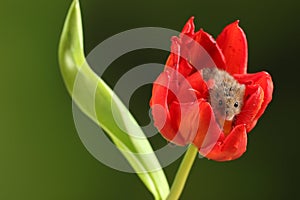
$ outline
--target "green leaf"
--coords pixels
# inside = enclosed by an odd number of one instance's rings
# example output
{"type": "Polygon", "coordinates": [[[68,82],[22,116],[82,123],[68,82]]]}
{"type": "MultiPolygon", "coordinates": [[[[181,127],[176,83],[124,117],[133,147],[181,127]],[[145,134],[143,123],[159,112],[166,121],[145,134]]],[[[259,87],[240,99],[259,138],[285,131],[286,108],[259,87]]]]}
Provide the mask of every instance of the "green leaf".
{"type": "Polygon", "coordinates": [[[149,142],[133,117],[125,106],[104,81],[93,72],[86,62],[83,47],[83,38],[81,16],[79,2],[74,0],[69,10],[63,29],[59,46],[59,62],[62,75],[66,86],[73,100],[80,109],[96,123],[104,129],[111,139],[128,161],[137,174],[156,199],[165,199],[169,193],[169,186],[164,173],[157,159],[149,142]],[[80,84],[85,89],[81,92],[74,92],[74,84],[80,84]],[[122,130],[115,121],[117,117],[118,123],[122,123],[122,130]],[[135,137],[130,136],[134,133],[135,137]],[[157,170],[153,171],[154,166],[157,170]],[[92,98],[94,102],[90,102],[92,98]],[[95,112],[93,109],[95,104],[95,112]],[[112,114],[112,106],[114,111],[112,114]],[[146,154],[148,156],[142,156],[146,154]]]}

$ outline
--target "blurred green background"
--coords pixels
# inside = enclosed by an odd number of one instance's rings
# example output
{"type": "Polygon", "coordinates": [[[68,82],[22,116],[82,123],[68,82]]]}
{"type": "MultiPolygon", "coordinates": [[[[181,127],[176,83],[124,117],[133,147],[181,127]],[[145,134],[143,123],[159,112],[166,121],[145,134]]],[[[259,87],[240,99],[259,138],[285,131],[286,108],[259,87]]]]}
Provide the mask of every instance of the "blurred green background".
{"type": "MultiPolygon", "coordinates": [[[[237,19],[247,35],[249,46],[249,72],[266,70],[273,76],[275,87],[274,99],[256,127],[249,136],[248,150],[243,157],[235,161],[222,163],[199,159],[195,163],[182,197],[183,200],[206,199],[212,200],[221,199],[295,199],[299,198],[299,166],[297,162],[299,151],[299,95],[299,58],[300,30],[299,3],[295,0],[276,1],[272,0],[260,1],[256,0],[248,1],[215,1],[187,0],[179,2],[166,0],[138,1],[85,0],[81,2],[83,17],[86,53],[102,41],[111,36],[125,30],[138,27],[151,26],[171,28],[180,31],[185,22],[193,14],[197,28],[202,27],[216,37],[225,25],[237,19]]],[[[80,200],[85,199],[152,199],[151,195],[134,174],[126,174],[106,167],[91,156],[82,144],[76,132],[72,116],[71,100],[64,86],[59,70],[57,58],[57,47],[64,20],[71,0],[31,1],[17,1],[1,0],[0,13],[1,96],[0,101],[1,110],[0,121],[0,200],[31,199],[29,200],[48,199],[80,200]]],[[[164,62],[167,56],[165,52],[144,50],[132,53],[117,60],[104,76],[110,85],[114,84],[121,72],[135,65],[150,62],[164,62]],[[116,66],[120,63],[126,68],[121,69],[116,66]]],[[[150,97],[150,87],[142,87],[134,96],[132,102],[144,102],[137,105],[131,102],[131,109],[142,123],[147,121],[147,103],[141,98],[150,97]]],[[[166,167],[167,178],[172,181],[180,160],[166,167]]],[[[155,145],[164,142],[158,135],[152,141],[155,145]]]]}

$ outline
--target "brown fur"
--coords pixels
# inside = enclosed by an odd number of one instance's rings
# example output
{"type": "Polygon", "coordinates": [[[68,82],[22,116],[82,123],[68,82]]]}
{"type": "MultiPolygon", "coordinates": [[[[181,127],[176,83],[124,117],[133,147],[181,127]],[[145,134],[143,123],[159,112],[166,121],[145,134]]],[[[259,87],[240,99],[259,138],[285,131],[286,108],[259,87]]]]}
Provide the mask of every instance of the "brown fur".
{"type": "Polygon", "coordinates": [[[210,95],[209,100],[214,111],[216,116],[228,120],[232,120],[235,115],[239,114],[243,105],[243,100],[245,92],[245,85],[238,83],[230,74],[225,71],[214,68],[202,68],[202,74],[203,78],[208,84],[210,95]]]}

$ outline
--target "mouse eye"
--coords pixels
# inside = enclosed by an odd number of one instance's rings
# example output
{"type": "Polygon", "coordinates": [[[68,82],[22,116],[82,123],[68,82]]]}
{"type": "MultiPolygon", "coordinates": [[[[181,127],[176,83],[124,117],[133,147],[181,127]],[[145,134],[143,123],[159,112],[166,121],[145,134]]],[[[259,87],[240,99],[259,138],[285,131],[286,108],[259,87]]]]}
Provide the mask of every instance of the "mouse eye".
{"type": "Polygon", "coordinates": [[[238,102],[235,102],[234,105],[235,109],[236,108],[239,106],[238,102]]]}
{"type": "Polygon", "coordinates": [[[219,104],[220,107],[223,103],[222,100],[219,100],[218,104],[219,104]]]}

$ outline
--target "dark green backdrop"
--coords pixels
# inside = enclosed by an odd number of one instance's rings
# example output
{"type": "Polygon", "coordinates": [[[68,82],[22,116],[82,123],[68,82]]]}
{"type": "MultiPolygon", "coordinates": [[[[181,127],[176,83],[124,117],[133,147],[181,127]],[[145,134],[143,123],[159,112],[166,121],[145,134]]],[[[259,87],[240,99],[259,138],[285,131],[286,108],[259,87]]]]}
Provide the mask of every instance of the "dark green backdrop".
{"type": "MultiPolygon", "coordinates": [[[[57,47],[62,26],[71,0],[27,1],[16,1],[2,0],[0,7],[0,53],[1,57],[0,112],[0,200],[41,200],[124,199],[152,199],[150,194],[135,175],[118,172],[103,165],[93,158],[83,146],[76,132],[72,117],[71,100],[65,89],[60,73],[57,60],[57,47]]],[[[131,28],[147,26],[156,26],[174,29],[179,31],[189,17],[194,14],[197,28],[203,27],[207,31],[216,36],[226,24],[237,19],[241,20],[240,24],[247,34],[249,45],[249,72],[268,70],[273,77],[275,85],[274,99],[256,127],[249,136],[248,150],[243,157],[233,162],[219,163],[202,159],[197,159],[181,199],[201,199],[213,200],[222,199],[243,199],[247,200],[260,199],[297,199],[299,183],[298,150],[300,135],[298,128],[299,121],[299,62],[300,24],[299,9],[300,5],[291,0],[279,1],[270,0],[236,1],[217,1],[187,0],[178,2],[166,0],[138,1],[86,0],[81,2],[83,15],[86,50],[87,53],[100,42],[112,35],[131,28]]],[[[120,72],[116,64],[121,63],[128,69],[134,65],[149,62],[164,62],[167,53],[156,51],[139,51],[123,57],[106,73],[104,77],[112,86],[117,79],[111,75],[120,72]]],[[[140,116],[145,115],[147,103],[137,105],[133,102],[146,102],[137,100],[143,96],[149,97],[150,87],[145,87],[135,94],[136,100],[132,100],[131,108],[141,122],[148,120],[140,116]]],[[[179,163],[178,161],[166,168],[168,179],[172,180],[179,163]]],[[[165,142],[157,137],[152,143],[160,143],[165,142]]]]}

